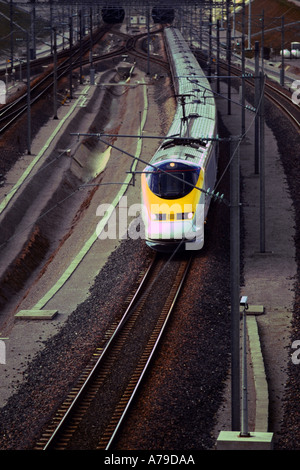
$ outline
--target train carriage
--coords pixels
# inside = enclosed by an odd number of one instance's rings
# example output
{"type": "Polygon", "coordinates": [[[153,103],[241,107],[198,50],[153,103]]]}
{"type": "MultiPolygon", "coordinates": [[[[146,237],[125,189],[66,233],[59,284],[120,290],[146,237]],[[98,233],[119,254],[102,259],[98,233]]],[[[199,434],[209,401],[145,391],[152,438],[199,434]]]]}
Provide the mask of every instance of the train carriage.
{"type": "Polygon", "coordinates": [[[185,250],[197,250],[202,248],[204,244],[204,224],[209,208],[211,197],[207,195],[208,188],[213,189],[215,184],[217,168],[216,133],[216,106],[211,86],[199,64],[179,31],[174,27],[165,28],[165,40],[166,48],[169,59],[177,102],[174,118],[166,137],[143,172],[141,181],[142,193],[143,220],[145,228],[146,243],[151,247],[157,250],[163,250],[172,249],[180,243],[184,243],[185,250]]]}

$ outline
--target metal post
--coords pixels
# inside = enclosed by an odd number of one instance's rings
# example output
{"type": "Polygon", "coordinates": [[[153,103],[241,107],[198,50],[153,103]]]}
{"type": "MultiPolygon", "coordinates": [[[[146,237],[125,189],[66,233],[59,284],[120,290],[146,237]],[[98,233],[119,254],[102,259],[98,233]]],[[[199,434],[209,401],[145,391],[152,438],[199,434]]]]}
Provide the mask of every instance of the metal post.
{"type": "Polygon", "coordinates": [[[27,137],[28,147],[27,152],[29,156],[31,153],[31,106],[30,85],[30,36],[29,32],[26,33],[27,37],[27,137]]]}
{"type": "Polygon", "coordinates": [[[251,50],[251,38],[252,34],[251,31],[251,1],[253,0],[249,0],[248,7],[248,49],[251,50]]]}
{"type": "MultiPolygon", "coordinates": [[[[258,110],[260,97],[260,86],[259,63],[259,41],[256,41],[255,44],[255,109],[258,110]]],[[[257,110],[255,117],[255,142],[254,151],[255,153],[254,158],[255,174],[259,174],[259,113],[257,110]]]]}
{"type": "Polygon", "coordinates": [[[261,67],[262,73],[264,70],[264,10],[262,10],[262,17],[261,19],[262,23],[261,40],[261,67]]]}
{"type": "Polygon", "coordinates": [[[84,37],[86,33],[85,30],[85,7],[83,3],[82,5],[82,16],[83,24],[82,29],[83,37],[84,37]]]}
{"type": "Polygon", "coordinates": [[[62,24],[62,46],[64,51],[65,47],[65,36],[64,32],[65,28],[64,24],[65,16],[65,11],[64,4],[62,4],[62,16],[61,20],[62,24]]]}
{"type": "Polygon", "coordinates": [[[56,28],[53,28],[54,46],[53,45],[54,61],[54,67],[53,86],[53,97],[54,115],[54,119],[58,119],[57,114],[57,39],[56,28]]]}
{"type": "Polygon", "coordinates": [[[242,5],[242,48],[241,52],[242,56],[242,86],[241,84],[242,90],[242,100],[241,105],[242,111],[241,109],[242,114],[241,119],[242,121],[241,132],[243,136],[245,133],[245,0],[243,0],[242,5]]]}
{"type": "MultiPolygon", "coordinates": [[[[241,430],[240,437],[249,437],[250,435],[248,428],[248,405],[247,374],[247,336],[246,315],[246,311],[248,306],[245,302],[243,305],[243,348],[242,355],[243,353],[242,370],[242,411],[241,430]]],[[[242,297],[242,299],[247,299],[247,297],[242,297]]]]}
{"type": "Polygon", "coordinates": [[[203,22],[203,7],[204,6],[200,5],[200,48],[202,51],[202,46],[203,40],[202,36],[203,22]]]}
{"type": "Polygon", "coordinates": [[[217,65],[216,63],[217,71],[217,93],[220,93],[220,30],[220,21],[218,18],[217,23],[217,65]]]}
{"type": "Polygon", "coordinates": [[[265,76],[261,71],[260,76],[260,94],[261,98],[260,105],[260,252],[263,253],[265,252],[265,158],[264,151],[265,153],[264,144],[265,141],[264,136],[265,115],[264,108],[264,98],[265,76]]]}
{"type": "Polygon", "coordinates": [[[285,68],[284,61],[284,16],[282,16],[281,19],[281,52],[282,50],[281,57],[281,63],[280,78],[280,82],[281,86],[284,86],[285,78],[285,73],[284,66],[285,68]]]}
{"type": "MultiPolygon", "coordinates": [[[[31,59],[36,59],[36,26],[35,28],[36,19],[35,0],[33,0],[30,14],[31,20],[31,27],[30,25],[31,31],[31,39],[32,43],[31,54],[31,59]]],[[[51,42],[52,40],[52,30],[50,34],[51,36],[51,42]]],[[[52,47],[51,48],[51,54],[52,52],[52,47]]],[[[52,45],[52,41],[51,44],[52,45]]]]}
{"type": "Polygon", "coordinates": [[[228,108],[228,115],[231,115],[231,78],[230,80],[231,72],[231,26],[229,14],[230,12],[229,8],[230,6],[230,0],[227,0],[227,4],[226,2],[227,8],[227,53],[228,73],[227,85],[228,87],[228,98],[227,102],[228,108]]]}
{"type": "Polygon", "coordinates": [[[233,36],[235,42],[236,39],[235,37],[236,33],[236,14],[235,10],[236,6],[236,0],[234,0],[233,3],[233,36]]]}
{"type": "Polygon", "coordinates": [[[239,157],[239,138],[235,138],[231,143],[231,150],[230,154],[232,159],[230,167],[230,256],[231,300],[231,400],[232,422],[232,431],[240,430],[240,313],[239,309],[240,295],[240,188],[240,181],[239,174],[240,170],[239,157]]]}
{"type": "Polygon", "coordinates": [[[93,68],[93,57],[92,53],[93,45],[93,26],[92,7],[90,7],[90,68],[93,68]]]}
{"type": "Polygon", "coordinates": [[[12,0],[10,0],[10,46],[11,52],[10,50],[11,59],[10,57],[11,65],[11,73],[12,73],[14,66],[14,41],[13,22],[13,4],[12,0]]]}
{"type": "Polygon", "coordinates": [[[209,49],[208,56],[209,54],[208,61],[209,61],[208,76],[211,77],[211,66],[212,48],[212,5],[210,4],[209,22],[209,49]]]}
{"type": "Polygon", "coordinates": [[[148,5],[147,10],[146,16],[147,26],[147,75],[150,75],[150,9],[148,5]]]}
{"type": "Polygon", "coordinates": [[[93,11],[91,6],[90,9],[90,84],[93,85],[94,85],[95,81],[94,77],[95,75],[95,71],[93,67],[93,16],[92,18],[93,11]]]}
{"type": "Polygon", "coordinates": [[[53,52],[53,0],[50,0],[49,4],[50,14],[50,40],[51,48],[50,52],[52,56],[53,52]]]}
{"type": "MultiPolygon", "coordinates": [[[[221,0],[221,27],[223,30],[224,26],[224,12],[223,10],[224,6],[223,4],[224,0],[221,0]]],[[[216,9],[215,12],[216,14],[216,9]]]]}
{"type": "Polygon", "coordinates": [[[74,98],[73,97],[72,92],[72,57],[73,39],[73,21],[72,16],[70,16],[69,23],[69,52],[70,70],[69,78],[70,94],[70,99],[74,98]]]}
{"type": "Polygon", "coordinates": [[[80,51],[80,84],[84,83],[83,82],[83,78],[82,59],[82,12],[80,9],[79,14],[79,29],[80,33],[79,33],[80,51]]]}

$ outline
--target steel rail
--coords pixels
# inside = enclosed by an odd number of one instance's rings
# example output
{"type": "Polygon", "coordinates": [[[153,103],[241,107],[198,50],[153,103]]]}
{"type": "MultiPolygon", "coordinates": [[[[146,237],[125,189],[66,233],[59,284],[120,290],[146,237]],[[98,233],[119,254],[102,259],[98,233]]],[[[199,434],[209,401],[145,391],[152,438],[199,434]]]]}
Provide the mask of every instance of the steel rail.
{"type": "MultiPolygon", "coordinates": [[[[34,447],[38,450],[61,449],[67,445],[76,429],[72,424],[72,419],[78,423],[84,415],[75,418],[78,407],[86,409],[94,398],[98,390],[97,377],[100,377],[100,384],[110,371],[106,371],[103,363],[108,360],[112,348],[119,348],[116,344],[119,340],[123,346],[140,313],[147,301],[147,297],[160,271],[166,262],[155,257],[141,279],[138,287],[120,321],[108,338],[104,347],[98,348],[94,354],[97,358],[95,363],[87,367],[83,373],[78,383],[57,411],[53,419],[34,447]],[[92,391],[89,396],[89,390],[92,386],[92,391]]],[[[122,400],[116,407],[114,414],[99,443],[99,448],[112,444],[126,415],[140,385],[162,335],[185,278],[191,258],[185,264],[183,270],[181,264],[181,273],[177,274],[179,280],[168,295],[168,311],[163,311],[161,319],[157,321],[156,326],[155,340],[149,340],[144,352],[139,361],[134,373],[129,382],[123,396],[129,397],[127,401],[122,400]]]]}
{"type": "MultiPolygon", "coordinates": [[[[0,122],[6,121],[11,117],[12,117],[0,130],[0,135],[4,133],[20,116],[26,112],[27,108],[27,104],[17,107],[27,98],[27,90],[23,94],[14,101],[1,108],[0,113],[0,122]],[[18,108],[14,110],[15,106],[18,108]]],[[[145,60],[147,59],[147,55],[135,50],[137,40],[147,35],[147,33],[143,33],[135,37],[130,36],[127,40],[126,44],[114,51],[97,57],[93,57],[93,61],[94,63],[116,57],[125,53],[131,53],[145,60]]],[[[31,99],[31,106],[42,97],[53,87],[53,81],[47,86],[44,85],[54,75],[54,71],[52,71],[34,85],[31,89],[30,93],[38,92],[38,93],[35,97],[31,99]],[[43,86],[45,86],[40,92],[37,91],[43,86]]],[[[58,66],[57,75],[58,80],[70,72],[69,56],[58,66]]],[[[78,65],[80,51],[77,49],[73,52],[72,57],[76,57],[75,61],[71,64],[73,69],[78,65]]],[[[166,68],[167,67],[167,63],[150,55],[150,60],[166,68]]],[[[82,65],[86,65],[90,63],[90,59],[82,59],[82,65]]],[[[158,31],[150,33],[155,35],[158,31]]]]}
{"type": "MultiPolygon", "coordinates": [[[[276,106],[280,108],[288,117],[296,127],[299,131],[300,127],[300,122],[293,112],[289,111],[283,104],[270,93],[266,91],[266,96],[276,104],[276,106]]],[[[289,96],[288,96],[280,90],[273,86],[268,82],[266,82],[266,84],[267,88],[273,92],[281,98],[287,103],[287,105],[293,109],[294,113],[298,113],[300,116],[300,110],[299,105],[296,105],[289,96]]]]}
{"type": "MultiPolygon", "coordinates": [[[[114,330],[103,348],[101,348],[101,353],[95,363],[92,367],[88,366],[82,375],[83,377],[83,381],[78,389],[78,386],[73,389],[69,395],[71,397],[70,402],[62,419],[59,419],[59,424],[52,430],[47,430],[45,435],[51,434],[50,439],[46,438],[46,444],[42,446],[42,450],[50,449],[53,444],[62,430],[71,414],[81,399],[86,390],[98,369],[103,362],[117,336],[122,330],[129,318],[133,307],[136,302],[141,291],[155,263],[156,258],[154,257],[151,262],[151,263],[143,276],[136,291],[127,308],[120,321],[114,330]]],[[[43,435],[36,447],[39,448],[43,442],[43,435]]],[[[68,396],[64,403],[68,401],[68,396]]],[[[58,414],[61,414],[60,410],[58,410],[58,414]]],[[[98,355],[96,351],[95,355],[98,355]]]]}
{"type": "Polygon", "coordinates": [[[167,311],[164,316],[158,323],[158,331],[154,339],[152,337],[149,341],[149,346],[150,352],[148,352],[147,357],[142,358],[138,367],[138,370],[140,367],[139,377],[131,387],[134,388],[130,394],[130,397],[125,404],[122,413],[119,409],[114,417],[117,421],[109,432],[109,438],[102,438],[97,448],[99,450],[103,449],[108,450],[114,443],[121,429],[121,427],[138,392],[143,382],[144,377],[149,368],[157,347],[160,343],[162,336],[170,318],[171,314],[184,282],[189,269],[190,263],[192,258],[189,258],[183,268],[183,270],[180,274],[180,278],[177,286],[174,286],[175,293],[171,294],[173,296],[170,305],[166,306],[167,311]],[[151,342],[155,342],[152,346],[151,342]]]}
{"type": "MultiPolygon", "coordinates": [[[[149,60],[159,65],[168,70],[169,70],[169,63],[152,55],[148,55],[146,52],[136,50],[136,47],[137,43],[140,39],[144,39],[147,37],[148,33],[144,33],[137,35],[130,38],[126,45],[128,49],[128,52],[132,52],[135,56],[144,60],[149,60]],[[130,40],[132,40],[132,43],[130,43],[130,40]]],[[[153,35],[158,33],[162,31],[162,29],[160,29],[149,33],[151,34],[149,35],[153,35]]]]}
{"type": "MultiPolygon", "coordinates": [[[[300,112],[299,105],[295,104],[292,100],[293,99],[281,90],[276,87],[268,81],[265,81],[265,96],[270,100],[288,117],[295,127],[299,130],[300,126],[300,122],[295,114],[299,114],[300,112]],[[272,92],[277,95],[277,98],[270,93],[272,92]],[[280,99],[284,101],[284,105],[280,100],[280,99]],[[289,111],[285,106],[289,107],[290,109],[289,111]]],[[[237,67],[231,65],[231,71],[233,75],[237,76],[241,76],[241,70],[237,67]]],[[[245,81],[253,87],[255,86],[253,81],[253,77],[246,77],[245,81]]],[[[229,67],[225,62],[221,61],[220,66],[226,69],[229,67]]]]}
{"type": "MultiPolygon", "coordinates": [[[[24,113],[27,109],[27,104],[18,106],[27,99],[27,90],[12,102],[5,105],[0,108],[0,122],[6,121],[8,119],[13,116],[15,116],[0,129],[0,135],[24,113]]],[[[54,75],[54,70],[52,70],[44,76],[45,72],[40,75],[40,77],[36,77],[37,83],[30,88],[30,94],[32,95],[37,92],[37,95],[31,99],[31,105],[33,104],[46,94],[53,86],[53,80],[46,86],[47,81],[51,80],[54,75]],[[43,87],[44,88],[39,93],[39,89],[43,87]]],[[[89,50],[89,42],[84,40],[84,44],[81,50],[79,44],[73,47],[72,58],[72,69],[74,69],[78,64],[81,55],[84,56],[89,50]]],[[[57,80],[58,80],[70,72],[70,54],[64,53],[63,60],[58,64],[57,71],[57,80]]],[[[109,28],[105,28],[98,31],[95,35],[95,41],[99,41],[107,32],[109,28]]],[[[120,53],[124,50],[124,45],[120,50],[98,57],[97,60],[103,60],[119,53],[120,53]]],[[[88,59],[82,59],[82,66],[87,64],[91,61],[88,59]]],[[[45,57],[41,60],[45,61],[45,57]]],[[[37,66],[36,62],[33,66],[37,66]]],[[[51,58],[53,60],[52,55],[51,58]]]]}

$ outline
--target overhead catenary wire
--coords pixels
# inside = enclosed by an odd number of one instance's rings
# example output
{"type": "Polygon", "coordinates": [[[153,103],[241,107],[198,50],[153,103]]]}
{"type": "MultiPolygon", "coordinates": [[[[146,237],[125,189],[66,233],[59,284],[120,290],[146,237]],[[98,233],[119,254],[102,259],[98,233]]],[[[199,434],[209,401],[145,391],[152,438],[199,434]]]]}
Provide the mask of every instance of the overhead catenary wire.
{"type": "MultiPolygon", "coordinates": [[[[69,149],[66,149],[62,150],[60,154],[44,165],[39,169],[38,169],[34,175],[30,174],[19,184],[15,185],[13,185],[13,188],[5,194],[5,196],[0,199],[0,203],[5,200],[7,196],[21,188],[25,183],[27,183],[34,177],[38,174],[46,169],[46,168],[54,163],[67,153],[65,152],[69,150],[70,150],[78,143],[75,143],[71,145],[69,149]]],[[[4,183],[4,185],[6,184],[8,183],[4,183]]]]}
{"type": "Polygon", "coordinates": [[[81,187],[77,187],[77,188],[64,198],[63,199],[59,201],[46,211],[38,216],[35,220],[35,221],[29,224],[20,232],[17,231],[6,240],[2,243],[0,245],[0,249],[21,233],[25,232],[36,224],[36,222],[40,220],[47,215],[53,210],[58,207],[77,193],[80,188],[81,187]]]}
{"type": "MultiPolygon", "coordinates": [[[[108,134],[95,133],[89,134],[73,133],[70,135],[76,135],[79,137],[80,135],[97,137],[101,142],[115,149],[139,162],[151,167],[156,170],[157,168],[155,165],[148,162],[125,151],[125,150],[118,147],[102,139],[102,134],[111,137],[115,135],[108,134]]],[[[211,197],[217,197],[217,195],[212,191],[201,188],[187,181],[184,181],[185,184],[192,187],[194,189],[196,189],[211,197]]],[[[162,139],[166,139],[166,136],[162,137],[154,136],[138,136],[116,135],[114,136],[123,137],[147,138],[162,139]]],[[[173,174],[171,174],[167,171],[160,168],[160,171],[182,182],[183,179],[173,174]]],[[[182,140],[182,138],[178,137],[169,136],[168,139],[174,139],[182,140]]],[[[192,141],[195,140],[197,141],[199,139],[188,139],[192,141]]],[[[215,139],[206,138],[206,140],[213,140],[215,139]]],[[[135,171],[131,173],[136,173],[135,171]]],[[[223,200],[223,197],[220,198],[223,200]]],[[[226,203],[226,200],[223,201],[226,203]]],[[[205,138],[202,139],[205,140],[205,138]]]]}
{"type": "MultiPolygon", "coordinates": [[[[216,198],[218,197],[218,194],[215,194],[215,192],[220,183],[229,167],[233,158],[234,158],[235,153],[239,149],[236,147],[233,154],[230,159],[226,167],[221,176],[216,184],[214,189],[206,191],[196,186],[191,183],[185,182],[194,188],[199,190],[203,192],[208,196],[216,198]]],[[[105,134],[100,133],[95,135],[104,143],[115,148],[124,154],[124,153],[137,160],[149,166],[149,163],[144,161],[140,158],[133,156],[119,148],[111,145],[111,144],[103,140],[102,138],[105,134]]],[[[71,194],[55,205],[43,214],[41,214],[39,218],[43,217],[56,207],[74,194],[80,189],[90,185],[80,185],[71,194]]],[[[240,137],[238,145],[239,145],[250,129],[256,116],[258,112],[259,106],[255,111],[255,115],[253,120],[244,134],[240,137]]],[[[54,162],[66,152],[64,150],[59,156],[54,159],[45,166],[41,168],[38,172],[43,171],[46,167],[54,162]]],[[[219,199],[228,205],[229,205],[228,201],[222,197],[219,199]]],[[[114,183],[99,183],[99,185],[104,184],[126,184],[124,183],[114,183]]],[[[227,98],[220,94],[213,92],[216,96],[220,96],[225,99],[227,98]]],[[[141,138],[150,137],[148,136],[133,136],[131,137],[141,138]]],[[[174,175],[170,175],[176,178],[181,181],[181,178],[174,175]]],[[[24,184],[25,181],[27,181],[27,177],[26,180],[21,183],[17,189],[24,184]]],[[[234,104],[241,106],[240,102],[234,104]]],[[[152,137],[155,138],[164,138],[162,137],[152,137]]],[[[223,139],[218,138],[219,142],[223,139]]],[[[225,78],[228,79],[228,77],[226,74],[225,78]]],[[[171,136],[167,136],[168,140],[171,136]]],[[[260,100],[261,102],[262,97],[261,95],[260,100]]],[[[200,76],[196,78],[201,78],[200,76]]],[[[154,168],[156,166],[152,165],[154,168]]],[[[202,139],[205,140],[205,137],[202,139]]],[[[0,247],[4,245],[2,244],[0,247]]],[[[77,135],[79,134],[74,134],[77,135]]]]}
{"type": "Polygon", "coordinates": [[[226,173],[227,172],[236,153],[239,149],[239,147],[244,139],[250,131],[250,130],[254,123],[256,118],[260,112],[260,108],[263,97],[264,96],[265,80],[262,82],[264,82],[259,99],[258,105],[256,109],[253,117],[250,123],[247,128],[243,134],[239,136],[239,141],[233,153],[222,174],[218,180],[215,186],[216,189],[226,173]]]}
{"type": "MultiPolygon", "coordinates": [[[[35,225],[34,224],[38,221],[47,215],[53,210],[75,195],[80,189],[96,186],[112,185],[114,184],[118,185],[122,185],[127,184],[124,182],[110,182],[106,183],[98,183],[82,184],[75,188],[71,193],[61,200],[59,201],[46,211],[39,216],[36,220],[24,228],[22,232],[24,232],[35,225]]],[[[205,190],[185,181],[186,184],[188,184],[194,188],[200,190],[204,192],[209,196],[215,198],[219,198],[218,193],[214,193],[218,185],[216,185],[214,190],[205,191],[205,190]]],[[[18,235],[21,233],[17,232],[10,237],[6,240],[0,245],[0,249],[8,243],[18,235]]],[[[143,160],[128,153],[123,150],[113,146],[113,147],[121,152],[126,154],[139,161],[143,163],[148,163],[143,160]]],[[[46,165],[45,167],[41,168],[38,172],[42,171],[49,165],[55,162],[60,157],[58,156],[46,165]]],[[[182,182],[181,178],[167,172],[165,172],[169,175],[182,182]]],[[[221,197],[219,199],[229,206],[231,204],[225,199],[221,197]]],[[[231,157],[231,161],[233,159],[238,149],[238,146],[231,157]]],[[[224,172],[229,168],[230,161],[224,172]]],[[[65,152],[64,150],[60,156],[62,156],[65,152]]],[[[25,183],[23,181],[20,186],[25,183]]],[[[105,143],[110,144],[102,140],[105,143]]],[[[165,170],[159,170],[163,172],[165,170]]],[[[222,177],[225,175],[223,173],[222,177]]]]}
{"type": "MultiPolygon", "coordinates": [[[[245,108],[254,112],[254,116],[245,133],[238,138],[239,142],[230,158],[229,162],[215,185],[215,188],[211,190],[205,190],[196,186],[191,183],[185,182],[187,184],[203,192],[207,195],[218,199],[222,201],[227,205],[231,205],[226,199],[215,192],[221,181],[228,170],[232,161],[239,146],[250,130],[259,111],[260,105],[264,91],[263,88],[260,98],[257,109],[247,106],[245,108]]],[[[100,133],[91,133],[87,134],[77,133],[73,133],[70,135],[81,136],[87,136],[96,137],[105,144],[143,163],[156,169],[155,165],[152,165],[140,158],[136,157],[102,139],[102,137],[113,137],[142,138],[159,139],[157,140],[168,139],[172,139],[180,141],[181,137],[171,136],[159,136],[125,135],[103,133],[99,132],[100,133]]],[[[224,99],[228,99],[226,96],[208,89],[211,93],[224,99]]],[[[230,142],[233,138],[220,138],[218,135],[215,140],[220,141],[225,141],[230,142]]],[[[173,175],[168,172],[161,169],[160,171],[164,172],[180,181],[183,180],[179,177],[173,175]]],[[[239,106],[243,105],[231,99],[232,102],[239,106]]],[[[206,137],[201,137],[202,140],[213,140],[206,137]]],[[[228,78],[227,74],[224,78],[228,78]]],[[[192,143],[194,139],[190,139],[192,143]]]]}

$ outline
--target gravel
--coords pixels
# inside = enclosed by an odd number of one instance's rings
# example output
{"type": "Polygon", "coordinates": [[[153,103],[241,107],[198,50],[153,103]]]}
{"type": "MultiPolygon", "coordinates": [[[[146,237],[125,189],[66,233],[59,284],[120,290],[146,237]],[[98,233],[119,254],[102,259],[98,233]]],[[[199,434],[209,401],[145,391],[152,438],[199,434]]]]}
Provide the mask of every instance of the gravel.
{"type": "MultiPolygon", "coordinates": [[[[213,446],[212,430],[214,416],[222,401],[222,393],[228,371],[230,342],[229,333],[229,286],[228,207],[212,202],[210,219],[207,228],[207,241],[204,250],[195,254],[193,266],[160,355],[153,373],[158,374],[143,413],[150,413],[151,417],[147,420],[152,431],[140,433],[141,429],[137,425],[131,442],[126,444],[133,448],[159,448],[172,449],[209,448],[213,446]]],[[[122,313],[123,303],[141,271],[149,262],[151,252],[142,240],[125,240],[110,258],[96,279],[89,298],[74,311],[58,334],[45,342],[45,347],[29,365],[25,375],[26,379],[0,412],[0,426],[2,438],[0,449],[31,449],[42,428],[77,378],[78,374],[103,336],[109,324],[122,313]]],[[[224,158],[219,169],[226,163],[224,158]]]]}
{"type": "MultiPolygon", "coordinates": [[[[266,122],[272,128],[277,140],[278,146],[287,180],[295,215],[295,237],[294,241],[296,252],[297,274],[294,284],[294,303],[290,346],[295,341],[300,339],[300,242],[300,195],[299,191],[300,183],[300,162],[299,158],[300,138],[299,131],[296,131],[294,126],[288,123],[275,107],[267,104],[266,111],[266,122]]],[[[299,409],[300,387],[300,366],[290,361],[288,363],[288,380],[286,384],[284,401],[283,406],[284,412],[284,416],[279,439],[276,447],[281,450],[300,450],[300,416],[299,409]]],[[[296,351],[291,347],[289,353],[291,354],[296,351]]]]}
{"type": "Polygon", "coordinates": [[[46,341],[44,349],[36,355],[25,373],[26,379],[0,412],[0,432],[2,436],[0,449],[31,449],[42,427],[77,379],[80,371],[89,360],[92,354],[103,338],[106,330],[112,322],[122,314],[125,301],[142,268],[148,264],[150,254],[144,244],[129,241],[123,243],[118,250],[111,255],[108,262],[98,276],[87,300],[76,309],[68,319],[64,327],[54,336],[46,341]]]}
{"type": "MultiPolygon", "coordinates": [[[[131,417],[117,445],[118,449],[208,450],[215,447],[213,432],[217,412],[222,403],[230,361],[230,339],[229,232],[229,210],[227,206],[213,202],[211,208],[204,249],[195,255],[192,268],[163,343],[155,359],[155,364],[131,417]]],[[[123,303],[141,271],[149,262],[151,253],[142,240],[125,240],[111,256],[95,280],[89,298],[73,312],[60,332],[45,342],[45,347],[33,360],[24,374],[24,381],[0,412],[1,450],[32,449],[43,427],[78,377],[78,372],[87,362],[94,349],[102,339],[109,324],[122,313],[123,303]]],[[[273,107],[266,112],[268,124],[272,126],[276,135],[296,213],[296,254],[299,267],[299,186],[300,180],[298,148],[300,138],[273,107]]],[[[284,407],[285,412],[278,449],[298,449],[300,440],[299,416],[300,368],[290,361],[288,372],[289,379],[286,387],[284,407]]],[[[292,340],[299,339],[300,320],[299,309],[299,271],[298,267],[292,330],[292,340]]],[[[221,173],[228,156],[224,147],[219,168],[221,173]]],[[[220,191],[228,193],[228,180],[224,179],[220,191]]],[[[227,134],[221,123],[220,135],[227,134]]]]}

